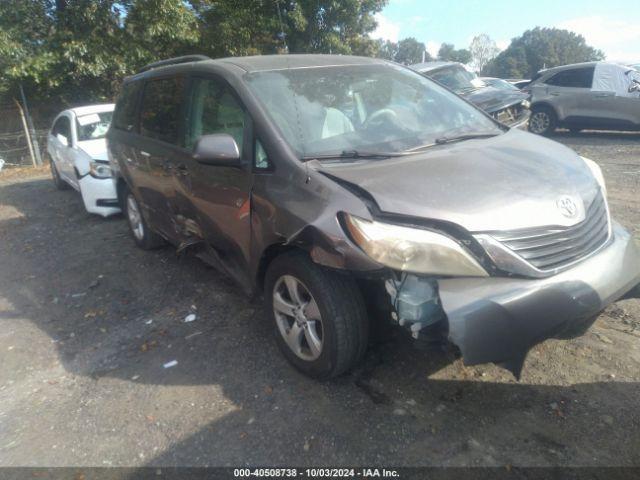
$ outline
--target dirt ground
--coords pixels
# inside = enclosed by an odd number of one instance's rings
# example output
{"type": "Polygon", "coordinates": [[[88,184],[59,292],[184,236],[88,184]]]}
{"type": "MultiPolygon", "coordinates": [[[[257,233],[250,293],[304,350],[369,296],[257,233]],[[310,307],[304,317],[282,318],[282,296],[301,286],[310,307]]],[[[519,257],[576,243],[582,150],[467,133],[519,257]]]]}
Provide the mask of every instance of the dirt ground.
{"type": "MultiPolygon", "coordinates": [[[[293,371],[278,352],[260,303],[248,301],[231,282],[193,257],[178,258],[171,247],[148,253],[135,248],[122,217],[107,220],[85,213],[79,196],[72,191],[56,191],[50,178],[42,175],[28,178],[0,177],[0,466],[336,465],[453,466],[640,465],[640,300],[624,300],[608,309],[585,336],[570,341],[550,340],[531,350],[520,383],[504,370],[491,365],[465,367],[450,354],[416,348],[403,334],[369,352],[365,365],[334,382],[315,382],[293,371]],[[196,321],[184,323],[186,315],[197,312],[196,321]]],[[[598,162],[604,168],[612,214],[640,239],[640,134],[564,133],[555,138],[598,162]]]]}

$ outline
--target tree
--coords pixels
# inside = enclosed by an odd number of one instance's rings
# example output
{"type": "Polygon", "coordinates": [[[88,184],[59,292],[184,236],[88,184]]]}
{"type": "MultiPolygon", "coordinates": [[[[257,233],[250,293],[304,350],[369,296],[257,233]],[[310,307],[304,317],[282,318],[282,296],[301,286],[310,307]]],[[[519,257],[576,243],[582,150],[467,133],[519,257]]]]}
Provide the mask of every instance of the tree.
{"type": "Polygon", "coordinates": [[[411,37],[399,40],[396,54],[395,55],[394,61],[405,65],[409,65],[422,62],[423,60],[423,55],[425,55],[425,59],[432,60],[430,56],[427,58],[426,48],[424,44],[411,37]]]}
{"type": "Polygon", "coordinates": [[[508,48],[497,56],[486,68],[486,73],[497,76],[516,78],[530,78],[540,69],[569,64],[591,61],[603,60],[605,57],[603,52],[587,45],[584,37],[573,32],[555,28],[543,28],[538,27],[525,31],[522,36],[514,38],[508,48]]]}
{"type": "Polygon", "coordinates": [[[392,61],[395,61],[398,49],[398,44],[388,40],[377,39],[377,48],[376,57],[381,58],[392,61]]]}
{"type": "Polygon", "coordinates": [[[136,71],[146,63],[183,54],[202,53],[213,57],[292,52],[308,52],[377,55],[379,44],[367,35],[376,28],[374,15],[384,7],[388,0],[207,0],[0,0],[0,95],[15,96],[19,85],[23,85],[29,97],[46,99],[61,106],[112,99],[123,77],[136,71]]]}
{"type": "Polygon", "coordinates": [[[466,64],[470,62],[472,58],[470,51],[466,49],[462,49],[456,50],[453,44],[446,43],[442,43],[439,50],[438,55],[438,60],[447,61],[452,61],[461,63],[466,64]]]}
{"type": "Polygon", "coordinates": [[[474,68],[478,72],[482,72],[487,64],[499,53],[496,43],[486,34],[481,34],[474,37],[470,45],[469,51],[471,55],[474,68]]]}

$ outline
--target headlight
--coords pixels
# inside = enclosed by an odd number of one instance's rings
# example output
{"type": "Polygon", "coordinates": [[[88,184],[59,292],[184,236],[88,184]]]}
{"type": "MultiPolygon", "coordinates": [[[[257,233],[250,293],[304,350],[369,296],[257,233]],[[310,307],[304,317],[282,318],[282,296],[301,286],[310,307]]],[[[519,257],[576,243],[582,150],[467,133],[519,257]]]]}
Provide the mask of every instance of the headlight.
{"type": "Polygon", "coordinates": [[[90,175],[96,178],[109,178],[112,176],[112,172],[110,166],[106,164],[97,162],[90,162],[90,175]]]}
{"type": "Polygon", "coordinates": [[[602,190],[603,195],[606,197],[606,187],[604,177],[602,173],[601,169],[596,162],[585,157],[581,157],[584,161],[592,173],[602,190]]]}
{"type": "Polygon", "coordinates": [[[448,237],[431,231],[371,221],[345,214],[345,224],[353,240],[369,257],[383,265],[396,270],[425,274],[453,276],[489,276],[480,264],[456,242],[448,237]]]}

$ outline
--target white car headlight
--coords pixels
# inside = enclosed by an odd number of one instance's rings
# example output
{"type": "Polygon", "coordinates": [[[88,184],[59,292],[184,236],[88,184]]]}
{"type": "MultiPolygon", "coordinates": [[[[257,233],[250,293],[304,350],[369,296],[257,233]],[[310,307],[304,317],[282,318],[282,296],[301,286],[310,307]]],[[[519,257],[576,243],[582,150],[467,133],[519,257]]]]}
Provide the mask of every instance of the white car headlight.
{"type": "Polygon", "coordinates": [[[110,166],[106,164],[98,162],[90,162],[90,175],[96,178],[105,179],[103,178],[108,178],[112,177],[112,172],[110,166]]]}
{"type": "Polygon", "coordinates": [[[486,271],[464,248],[452,239],[441,234],[427,230],[383,223],[374,221],[370,221],[346,214],[345,223],[351,237],[360,248],[371,258],[384,266],[397,270],[423,274],[453,276],[489,276],[486,271]]]}
{"type": "Polygon", "coordinates": [[[602,173],[601,169],[596,162],[585,157],[580,156],[583,160],[592,173],[602,190],[603,195],[606,197],[606,187],[604,177],[602,173]]]}

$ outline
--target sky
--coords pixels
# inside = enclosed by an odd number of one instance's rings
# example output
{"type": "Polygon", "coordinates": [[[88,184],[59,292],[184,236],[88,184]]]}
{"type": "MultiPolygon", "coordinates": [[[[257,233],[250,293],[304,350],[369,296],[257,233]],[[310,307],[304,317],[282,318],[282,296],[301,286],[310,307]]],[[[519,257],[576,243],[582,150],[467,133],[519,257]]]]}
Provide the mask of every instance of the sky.
{"type": "Polygon", "coordinates": [[[640,63],[640,0],[476,0],[389,0],[388,6],[375,16],[379,26],[371,36],[396,41],[408,37],[414,37],[425,44],[429,53],[435,56],[442,42],[452,43],[458,48],[467,48],[475,34],[486,33],[495,40],[499,48],[504,49],[509,45],[511,39],[536,26],[568,29],[584,36],[588,44],[604,51],[608,61],[631,63],[640,63]]]}

